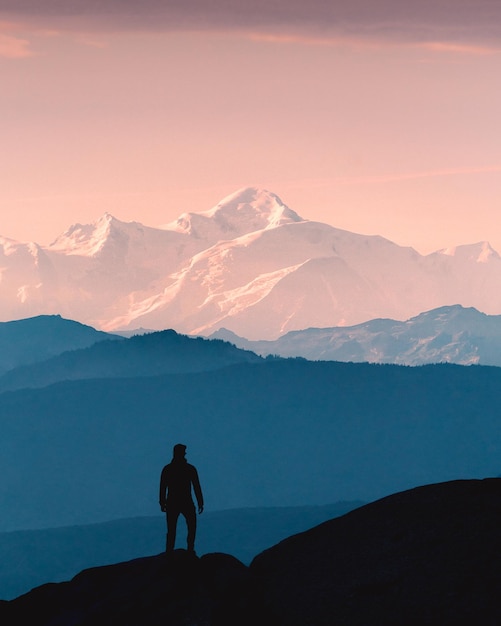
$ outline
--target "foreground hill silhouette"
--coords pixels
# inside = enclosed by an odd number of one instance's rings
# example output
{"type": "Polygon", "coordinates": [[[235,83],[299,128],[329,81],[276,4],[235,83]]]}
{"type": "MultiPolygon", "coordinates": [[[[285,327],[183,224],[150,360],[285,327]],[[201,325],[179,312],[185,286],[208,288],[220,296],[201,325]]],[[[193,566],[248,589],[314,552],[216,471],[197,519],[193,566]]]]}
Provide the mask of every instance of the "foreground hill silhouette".
{"type": "Polygon", "coordinates": [[[498,599],[501,588],[501,562],[499,558],[501,546],[501,479],[486,479],[481,481],[457,481],[420,487],[384,498],[306,532],[288,539],[258,556],[252,563],[252,573],[263,581],[263,604],[269,608],[277,623],[290,625],[311,624],[382,624],[386,625],[459,624],[501,624],[501,604],[498,599]]]}
{"type": "MultiPolygon", "coordinates": [[[[156,554],[164,547],[165,525],[165,515],[158,514],[154,516],[115,520],[106,523],[56,528],[0,533],[0,599],[12,599],[47,581],[58,582],[66,580],[77,574],[80,570],[156,554]]],[[[363,504],[362,502],[338,502],[328,505],[318,506],[247,508],[218,511],[205,511],[197,532],[197,547],[200,553],[225,551],[230,553],[244,563],[249,564],[256,554],[286,537],[343,514],[363,504]]],[[[184,530],[180,522],[179,538],[181,543],[184,530]]]]}
{"type": "Polygon", "coordinates": [[[202,624],[217,626],[233,624],[271,624],[285,626],[329,626],[338,624],[382,626],[459,624],[464,625],[497,624],[501,622],[499,595],[501,576],[499,519],[501,515],[501,479],[488,479],[481,481],[456,481],[425,486],[390,496],[285,540],[257,556],[248,568],[228,554],[211,554],[198,558],[177,550],[170,559],[163,554],[82,572],[70,582],[43,586],[8,603],[0,603],[0,617],[4,623],[21,623],[35,615],[39,625],[70,624],[74,626],[116,624],[131,626],[202,624]]]}

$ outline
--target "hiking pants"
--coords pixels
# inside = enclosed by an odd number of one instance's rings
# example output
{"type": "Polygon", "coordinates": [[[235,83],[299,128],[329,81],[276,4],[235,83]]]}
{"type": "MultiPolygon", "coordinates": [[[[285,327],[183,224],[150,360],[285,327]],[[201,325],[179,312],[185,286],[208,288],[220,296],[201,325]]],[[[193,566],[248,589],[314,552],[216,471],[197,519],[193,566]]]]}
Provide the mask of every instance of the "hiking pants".
{"type": "Polygon", "coordinates": [[[187,527],[187,550],[194,550],[197,520],[196,519],[196,510],[193,501],[182,503],[171,502],[167,501],[166,514],[167,531],[166,540],[166,551],[170,551],[174,550],[176,538],[176,531],[179,515],[183,515],[186,521],[187,527]]]}

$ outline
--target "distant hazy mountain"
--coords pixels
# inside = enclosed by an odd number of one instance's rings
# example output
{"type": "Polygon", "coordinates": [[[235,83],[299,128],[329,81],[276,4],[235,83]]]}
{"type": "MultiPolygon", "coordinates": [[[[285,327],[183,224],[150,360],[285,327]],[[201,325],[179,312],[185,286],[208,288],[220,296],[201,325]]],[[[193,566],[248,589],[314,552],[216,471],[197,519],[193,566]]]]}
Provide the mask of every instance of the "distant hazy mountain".
{"type": "Polygon", "coordinates": [[[501,257],[485,242],[445,249],[425,256],[380,237],[355,234],[303,218],[286,206],[275,194],[250,187],[239,191],[204,213],[184,213],[178,220],[161,228],[148,228],[136,222],[124,223],[107,214],[91,225],[76,224],[47,247],[0,238],[0,261],[2,268],[1,318],[6,320],[44,313],[58,313],[105,330],[144,328],[160,329],[171,328],[183,333],[207,335],[222,327],[251,339],[273,339],[291,330],[357,324],[380,317],[403,320],[439,306],[459,304],[493,314],[501,313],[501,257]]]}
{"type": "Polygon", "coordinates": [[[209,337],[228,341],[243,349],[251,350],[260,355],[278,355],[284,357],[302,357],[312,360],[329,360],[416,365],[444,362],[467,365],[476,364],[501,366],[501,315],[490,316],[473,309],[457,305],[438,308],[419,315],[404,322],[386,319],[377,319],[356,326],[327,328],[312,328],[301,331],[292,331],[273,341],[250,341],[222,328],[209,337]]]}
{"type": "Polygon", "coordinates": [[[57,315],[41,315],[36,317],[7,322],[0,322],[0,375],[9,370],[19,366],[42,361],[66,351],[89,347],[98,342],[105,340],[120,339],[117,336],[98,331],[93,328],[71,320],[64,319],[57,315]]]}
{"type": "Polygon", "coordinates": [[[236,348],[233,344],[222,341],[212,341],[200,337],[192,338],[178,334],[170,329],[136,336],[126,339],[103,341],[88,348],[65,352],[46,361],[12,369],[0,377],[0,392],[28,387],[33,388],[42,387],[59,381],[95,378],[107,378],[149,376],[169,373],[196,372],[221,368],[232,364],[246,362],[259,362],[263,359],[254,353],[236,348]]]}
{"type": "MultiPolygon", "coordinates": [[[[0,534],[0,599],[10,599],[28,591],[38,585],[66,580],[76,575],[80,570],[160,553],[165,549],[165,516],[159,512],[157,516],[119,520],[98,524],[40,530],[22,531],[0,534]]],[[[339,502],[325,506],[235,509],[223,511],[206,511],[199,519],[196,546],[199,555],[211,552],[229,552],[247,565],[260,552],[288,536],[302,531],[361,506],[363,502],[339,502]]],[[[180,521],[177,545],[185,548],[186,536],[184,525],[180,521]]]]}
{"type": "Polygon", "coordinates": [[[419,484],[460,477],[498,476],[501,472],[501,393],[501,368],[477,366],[431,365],[414,368],[398,366],[309,361],[294,359],[240,364],[205,372],[131,378],[69,381],[38,389],[25,389],[0,394],[0,531],[70,525],[157,514],[159,477],[162,466],[170,460],[173,443],[182,442],[188,445],[188,459],[198,467],[208,511],[246,507],[311,505],[353,499],[366,501],[419,484]]]}

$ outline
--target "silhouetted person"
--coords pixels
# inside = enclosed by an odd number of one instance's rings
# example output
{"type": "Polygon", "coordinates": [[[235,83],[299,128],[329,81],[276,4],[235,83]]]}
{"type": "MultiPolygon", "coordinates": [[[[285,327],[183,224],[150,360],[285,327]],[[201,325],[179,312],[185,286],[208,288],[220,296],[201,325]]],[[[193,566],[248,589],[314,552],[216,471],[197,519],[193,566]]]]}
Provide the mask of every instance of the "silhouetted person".
{"type": "Polygon", "coordinates": [[[187,526],[187,545],[188,551],[194,551],[194,547],[196,531],[196,511],[192,496],[192,486],[195,494],[198,506],[198,513],[202,514],[204,505],[202,492],[196,468],[192,465],[188,464],[185,457],[186,453],[186,446],[182,444],[176,444],[173,449],[173,460],[163,468],[161,475],[159,501],[161,510],[166,513],[167,530],[166,541],[166,552],[174,550],[178,517],[181,513],[185,517],[187,526]]]}

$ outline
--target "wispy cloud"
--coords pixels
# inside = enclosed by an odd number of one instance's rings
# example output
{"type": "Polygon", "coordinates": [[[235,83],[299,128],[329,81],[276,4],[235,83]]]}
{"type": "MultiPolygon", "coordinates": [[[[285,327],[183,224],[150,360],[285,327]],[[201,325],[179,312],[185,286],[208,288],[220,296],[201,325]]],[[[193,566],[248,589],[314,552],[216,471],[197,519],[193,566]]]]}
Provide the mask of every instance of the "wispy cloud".
{"type": "Polygon", "coordinates": [[[491,166],[480,166],[442,168],[433,170],[427,170],[412,172],[381,174],[382,175],[354,176],[341,177],[330,180],[330,184],[334,183],[342,185],[382,184],[410,180],[431,178],[457,176],[467,176],[481,174],[501,173],[501,165],[495,165],[491,166]]]}
{"type": "Polygon", "coordinates": [[[16,30],[16,26],[7,22],[0,22],[0,58],[17,59],[26,58],[35,55],[31,49],[29,40],[17,36],[11,32],[16,30]]]}
{"type": "Polygon", "coordinates": [[[382,40],[370,39],[364,39],[360,37],[352,36],[339,36],[335,35],[329,36],[295,33],[273,33],[246,31],[237,31],[240,35],[252,41],[275,44],[296,44],[331,47],[344,47],[377,49],[388,45],[393,46],[397,44],[389,43],[382,40]]]}
{"type": "Polygon", "coordinates": [[[308,178],[278,181],[277,185],[287,188],[326,188],[336,186],[353,186],[376,185],[422,179],[458,176],[470,176],[484,174],[494,174],[501,173],[501,165],[494,165],[490,166],[480,166],[456,167],[406,172],[355,176],[337,176],[326,178],[308,178]]]}
{"type": "Polygon", "coordinates": [[[490,0],[346,0],[253,0],[190,0],[101,0],[95,3],[84,0],[0,0],[0,15],[39,21],[71,29],[112,31],[135,30],[177,31],[182,30],[209,31],[225,31],[232,30],[272,37],[279,42],[298,38],[304,42],[356,40],[387,40],[428,44],[436,51],[451,50],[473,52],[479,48],[501,48],[501,2],[490,0]]]}
{"type": "Polygon", "coordinates": [[[501,52],[501,41],[499,46],[493,45],[490,46],[486,45],[470,45],[447,42],[424,42],[419,45],[419,47],[427,49],[433,52],[455,53],[471,55],[488,55],[501,52]]]}

